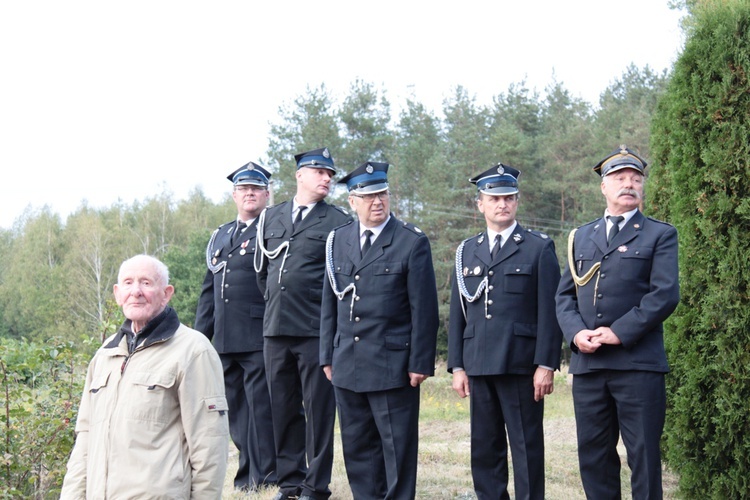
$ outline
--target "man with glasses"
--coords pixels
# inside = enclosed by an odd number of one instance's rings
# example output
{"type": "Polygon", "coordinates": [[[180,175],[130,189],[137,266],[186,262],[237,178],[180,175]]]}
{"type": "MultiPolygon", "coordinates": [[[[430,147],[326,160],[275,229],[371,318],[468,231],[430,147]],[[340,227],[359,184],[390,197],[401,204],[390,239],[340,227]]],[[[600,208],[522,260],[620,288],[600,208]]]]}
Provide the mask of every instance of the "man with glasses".
{"type": "Polygon", "coordinates": [[[212,235],[206,250],[207,271],[198,303],[195,328],[211,339],[222,361],[225,387],[229,408],[230,435],[239,452],[239,467],[234,479],[235,488],[246,491],[255,491],[261,485],[276,484],[276,463],[270,400],[263,355],[263,321],[265,302],[257,284],[253,261],[258,216],[266,206],[269,198],[268,186],[271,174],[258,164],[251,162],[233,172],[227,177],[234,185],[232,195],[238,210],[237,218],[219,227],[212,235]]]}
{"type": "Polygon", "coordinates": [[[434,373],[438,312],[435,277],[428,238],[417,227],[397,219],[391,214],[387,178],[388,163],[366,162],[342,179],[349,189],[349,202],[359,219],[330,232],[326,247],[327,282],[323,293],[320,337],[320,364],[335,389],[346,469],[353,497],[357,499],[414,498],[416,489],[420,384],[434,373]]]}

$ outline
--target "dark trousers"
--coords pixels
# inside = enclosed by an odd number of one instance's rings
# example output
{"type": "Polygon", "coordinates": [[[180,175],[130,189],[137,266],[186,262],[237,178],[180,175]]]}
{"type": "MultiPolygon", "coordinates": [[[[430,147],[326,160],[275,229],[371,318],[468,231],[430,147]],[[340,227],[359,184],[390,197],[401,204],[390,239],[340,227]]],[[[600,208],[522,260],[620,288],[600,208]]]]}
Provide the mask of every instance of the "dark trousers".
{"type": "Polygon", "coordinates": [[[220,354],[223,367],[225,389],[228,405],[229,428],[231,437],[239,452],[239,467],[233,483],[236,488],[252,488],[256,486],[276,483],[276,465],[269,391],[267,383],[262,351],[254,352],[220,354]]]}
{"type": "Polygon", "coordinates": [[[597,372],[574,376],[573,391],[578,440],[579,462],[582,481],[587,498],[598,500],[621,499],[620,472],[620,458],[616,448],[620,434],[626,449],[628,464],[631,470],[632,497],[638,499],[662,499],[662,491],[660,441],[665,420],[666,398],[664,374],[655,372],[604,370],[597,372]]]}
{"type": "Polygon", "coordinates": [[[471,463],[474,486],[478,500],[509,499],[508,487],[508,457],[507,446],[509,441],[512,455],[515,495],[517,499],[544,499],[544,469],[543,400],[539,402],[534,401],[533,375],[496,375],[470,377],[471,463]]]}
{"type": "Polygon", "coordinates": [[[264,343],[264,356],[270,392],[275,442],[278,483],[282,492],[288,495],[309,495],[317,499],[327,499],[331,493],[329,487],[331,479],[333,459],[333,436],[335,416],[335,399],[333,387],[326,377],[319,363],[319,337],[266,337],[264,343]]]}
{"type": "Polygon", "coordinates": [[[359,393],[335,387],[344,459],[350,487],[355,500],[380,500],[384,499],[405,500],[415,498],[418,454],[418,430],[420,389],[409,386],[382,391],[359,393]]]}

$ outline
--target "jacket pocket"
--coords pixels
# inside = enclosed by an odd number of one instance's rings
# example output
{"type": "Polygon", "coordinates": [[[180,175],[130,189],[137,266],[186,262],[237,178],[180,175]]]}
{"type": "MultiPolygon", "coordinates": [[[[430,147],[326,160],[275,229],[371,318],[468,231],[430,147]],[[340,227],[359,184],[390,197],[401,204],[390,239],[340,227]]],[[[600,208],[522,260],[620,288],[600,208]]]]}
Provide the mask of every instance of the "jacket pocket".
{"type": "Polygon", "coordinates": [[[504,278],[504,292],[509,293],[519,294],[532,290],[532,282],[533,266],[530,264],[509,264],[503,268],[504,278]]]}
{"type": "Polygon", "coordinates": [[[128,406],[129,414],[127,418],[138,421],[161,423],[167,423],[179,408],[179,403],[176,388],[176,375],[171,372],[135,372],[130,374],[130,381],[132,388],[129,395],[132,399],[132,404],[128,406]]]}

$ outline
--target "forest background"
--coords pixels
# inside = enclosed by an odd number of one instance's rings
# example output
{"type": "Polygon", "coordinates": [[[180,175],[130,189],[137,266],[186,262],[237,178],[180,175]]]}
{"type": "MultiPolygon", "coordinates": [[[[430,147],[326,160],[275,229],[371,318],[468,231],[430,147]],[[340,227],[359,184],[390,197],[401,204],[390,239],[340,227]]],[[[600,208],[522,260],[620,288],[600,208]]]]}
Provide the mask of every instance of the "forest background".
{"type": "MultiPolygon", "coordinates": [[[[562,268],[568,229],[600,216],[604,205],[591,164],[623,142],[656,165],[647,182],[643,212],[674,224],[680,233],[681,305],[666,324],[665,340],[672,371],[667,378],[668,410],[663,444],[665,461],[679,474],[679,492],[687,498],[747,498],[750,494],[750,416],[746,410],[750,394],[750,268],[747,264],[750,226],[750,3],[745,0],[706,0],[687,4],[691,11],[686,46],[669,75],[631,66],[601,94],[597,107],[572,96],[562,83],[552,82],[540,95],[520,82],[497,94],[489,106],[479,106],[466,88],[456,87],[437,116],[417,101],[408,101],[394,114],[385,91],[366,81],[354,81],[348,94],[337,101],[324,86],[311,89],[281,107],[270,135],[267,164],[274,172],[274,200],[287,200],[294,191],[294,152],[327,145],[344,172],[369,159],[391,162],[392,208],[396,215],[419,225],[431,239],[441,304],[440,357],[444,356],[448,292],[456,244],[484,228],[468,178],[500,161],[521,169],[521,203],[518,218],[523,226],[548,233],[555,241],[562,268]]],[[[123,319],[110,297],[119,262],[136,253],[153,253],[169,264],[177,291],[173,304],[185,323],[192,324],[200,284],[205,273],[205,244],[213,227],[236,216],[227,181],[227,198],[214,204],[198,189],[184,199],[175,199],[166,185],[161,194],[130,204],[118,201],[106,208],[93,208],[84,203],[64,220],[47,207],[27,210],[9,230],[0,230],[0,361],[5,417],[0,423],[0,497],[46,498],[57,490],[73,438],[72,429],[86,365],[102,338],[115,330],[123,319]]],[[[445,409],[445,419],[465,419],[465,413],[445,409]]],[[[340,190],[332,195],[333,202],[345,204],[345,193],[340,190]]],[[[233,165],[217,175],[224,177],[238,166],[233,165]]]]}

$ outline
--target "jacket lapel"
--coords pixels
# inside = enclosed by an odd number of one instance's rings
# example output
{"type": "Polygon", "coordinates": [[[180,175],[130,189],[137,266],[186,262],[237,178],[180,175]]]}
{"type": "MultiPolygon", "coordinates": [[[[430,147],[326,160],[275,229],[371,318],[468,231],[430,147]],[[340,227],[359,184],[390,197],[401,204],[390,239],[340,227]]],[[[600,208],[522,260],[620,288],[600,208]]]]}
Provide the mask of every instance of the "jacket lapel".
{"type": "Polygon", "coordinates": [[[371,248],[359,263],[356,269],[361,269],[370,264],[384,254],[384,248],[390,245],[392,242],[398,220],[391,215],[390,219],[379,236],[375,240],[372,244],[371,248]]]}

